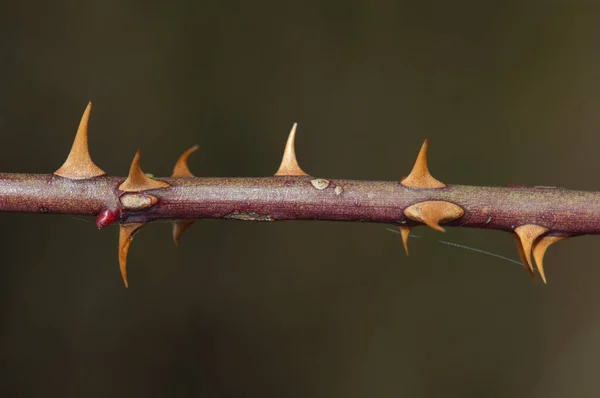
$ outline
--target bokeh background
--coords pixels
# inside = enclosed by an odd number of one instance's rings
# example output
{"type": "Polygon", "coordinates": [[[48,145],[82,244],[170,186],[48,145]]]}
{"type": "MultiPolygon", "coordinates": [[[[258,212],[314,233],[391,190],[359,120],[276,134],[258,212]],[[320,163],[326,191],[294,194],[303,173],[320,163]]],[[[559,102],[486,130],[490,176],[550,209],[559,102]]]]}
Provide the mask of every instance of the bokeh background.
{"type": "MultiPolygon", "coordinates": [[[[94,102],[90,130],[91,153],[96,163],[111,175],[125,175],[134,152],[141,147],[145,171],[167,176],[180,152],[196,143],[201,148],[189,161],[197,176],[266,176],[276,172],[291,123],[300,122],[296,148],[302,168],[318,177],[396,180],[409,172],[423,138],[430,137],[430,169],[443,182],[476,185],[534,184],[600,190],[600,23],[598,1],[426,2],[365,1],[301,2],[181,1],[167,2],[62,0],[5,3],[0,12],[0,171],[50,173],[63,164],[87,100],[94,102]]],[[[202,220],[183,236],[179,249],[172,246],[169,224],[150,225],[136,236],[129,258],[130,289],[123,288],[117,265],[117,227],[97,231],[91,219],[47,215],[1,214],[0,320],[0,395],[10,397],[566,397],[600,396],[600,277],[598,236],[570,239],[552,247],[545,258],[549,285],[532,284],[523,269],[507,261],[438,243],[439,238],[516,258],[512,237],[502,232],[452,229],[444,235],[420,227],[406,258],[399,236],[378,225],[313,222],[252,223],[202,220]]]]}

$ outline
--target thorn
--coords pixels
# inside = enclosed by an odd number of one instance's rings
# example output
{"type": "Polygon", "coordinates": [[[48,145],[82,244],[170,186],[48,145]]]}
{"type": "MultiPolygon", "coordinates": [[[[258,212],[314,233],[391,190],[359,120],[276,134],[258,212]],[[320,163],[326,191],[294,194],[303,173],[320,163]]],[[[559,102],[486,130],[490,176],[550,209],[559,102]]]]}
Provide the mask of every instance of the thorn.
{"type": "Polygon", "coordinates": [[[521,243],[527,265],[532,273],[533,271],[533,267],[531,257],[532,246],[536,239],[548,231],[548,229],[544,227],[538,225],[532,224],[528,224],[517,227],[514,231],[517,235],[521,243]]]}
{"type": "Polygon", "coordinates": [[[560,236],[544,236],[537,242],[533,249],[533,255],[539,272],[542,279],[545,284],[547,283],[544,270],[543,261],[544,256],[546,251],[548,247],[554,243],[567,238],[560,236]]]}
{"type": "Polygon", "coordinates": [[[65,162],[54,174],[65,178],[74,179],[85,179],[105,175],[104,171],[94,164],[90,156],[88,146],[88,124],[92,105],[91,101],[87,106],[83,114],[70,152],[65,162]]]}
{"type": "Polygon", "coordinates": [[[533,269],[530,269],[527,264],[527,258],[524,251],[523,246],[519,237],[515,234],[513,234],[513,237],[515,241],[517,249],[518,254],[521,262],[524,268],[527,272],[531,278],[532,282],[535,281],[535,275],[533,271],[533,269]]]}
{"type": "Polygon", "coordinates": [[[195,223],[195,220],[180,220],[173,223],[173,228],[172,232],[173,236],[173,240],[176,246],[178,246],[179,238],[180,240],[181,235],[195,223]]]}
{"type": "Polygon", "coordinates": [[[117,188],[122,191],[133,192],[137,192],[145,190],[155,189],[169,187],[168,183],[156,180],[149,177],[142,171],[139,164],[140,162],[140,156],[141,152],[138,150],[132,162],[129,173],[128,178],[117,188]]]}
{"type": "Polygon", "coordinates": [[[119,251],[118,255],[121,274],[126,288],[128,287],[127,270],[127,258],[132,239],[139,229],[145,225],[144,223],[131,223],[129,224],[124,224],[120,225],[119,238],[119,251]]]}
{"type": "Polygon", "coordinates": [[[410,234],[412,227],[400,226],[399,228],[401,235],[405,251],[407,256],[409,255],[408,244],[408,238],[410,234]]]}
{"type": "Polygon", "coordinates": [[[180,156],[175,165],[173,171],[172,177],[194,177],[194,176],[189,169],[187,163],[188,157],[200,147],[196,145],[187,150],[180,156]]]}
{"type": "Polygon", "coordinates": [[[444,201],[425,201],[410,206],[403,211],[405,215],[412,220],[424,223],[430,227],[441,232],[445,232],[445,229],[438,224],[440,223],[455,220],[463,216],[464,214],[464,210],[456,204],[444,201]]]}
{"type": "Polygon", "coordinates": [[[405,178],[402,179],[400,183],[405,186],[415,188],[441,188],[446,187],[446,185],[434,178],[430,173],[427,164],[427,159],[428,139],[425,140],[420,150],[412,170],[410,174],[405,178]]]}
{"type": "Polygon", "coordinates": [[[295,153],[295,138],[297,126],[297,123],[294,123],[290,132],[285,148],[283,157],[279,169],[275,174],[275,176],[307,176],[308,174],[303,171],[298,164],[297,159],[295,153]]]}

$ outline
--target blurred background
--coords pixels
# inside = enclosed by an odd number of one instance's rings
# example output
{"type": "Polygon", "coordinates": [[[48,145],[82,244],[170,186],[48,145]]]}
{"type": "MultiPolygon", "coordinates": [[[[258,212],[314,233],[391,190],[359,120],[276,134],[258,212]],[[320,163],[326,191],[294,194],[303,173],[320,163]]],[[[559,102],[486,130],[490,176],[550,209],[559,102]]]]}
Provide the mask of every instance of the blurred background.
{"type": "MultiPolygon", "coordinates": [[[[4,172],[51,173],[65,160],[86,102],[94,101],[89,136],[94,161],[110,175],[125,175],[136,149],[142,148],[144,171],[167,176],[180,153],[195,143],[201,148],[189,161],[197,176],[267,176],[276,172],[291,123],[299,122],[296,150],[303,169],[318,177],[384,180],[398,180],[409,172],[423,138],[430,137],[430,167],[434,176],[446,183],[477,185],[534,184],[600,190],[598,148],[600,144],[600,8],[595,1],[436,2],[432,4],[388,1],[298,2],[180,1],[168,2],[63,0],[6,3],[0,12],[0,133],[0,170],[4,172]]],[[[308,222],[254,223],[202,220],[184,235],[177,250],[172,244],[169,224],[148,225],[136,237],[129,256],[130,289],[124,289],[117,266],[117,227],[98,231],[91,218],[1,213],[0,320],[0,395],[8,397],[507,397],[596,397],[600,395],[600,297],[599,237],[582,237],[561,242],[550,249],[545,260],[549,284],[533,283],[517,264],[438,243],[440,238],[517,259],[512,237],[502,232],[450,229],[444,235],[422,228],[413,231],[422,238],[411,239],[411,257],[404,256],[400,237],[379,225],[308,222]]]]}

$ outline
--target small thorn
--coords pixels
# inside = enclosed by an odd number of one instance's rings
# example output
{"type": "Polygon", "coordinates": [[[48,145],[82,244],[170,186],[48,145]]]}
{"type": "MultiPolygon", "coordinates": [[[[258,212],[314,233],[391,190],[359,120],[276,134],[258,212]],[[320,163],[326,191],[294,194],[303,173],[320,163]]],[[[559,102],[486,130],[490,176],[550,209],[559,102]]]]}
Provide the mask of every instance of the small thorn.
{"type": "Polygon", "coordinates": [[[294,123],[290,132],[285,148],[283,157],[279,169],[275,174],[275,176],[307,176],[308,174],[303,171],[298,164],[297,159],[295,153],[295,138],[297,126],[297,123],[294,123]]]}
{"type": "Polygon", "coordinates": [[[548,231],[548,228],[533,224],[526,224],[528,225],[523,225],[516,228],[514,230],[518,237],[522,246],[526,262],[526,264],[531,272],[533,272],[533,265],[531,259],[531,255],[533,243],[542,235],[548,231]]]}
{"type": "Polygon", "coordinates": [[[403,243],[404,248],[407,256],[409,255],[408,244],[408,240],[412,227],[401,226],[399,227],[403,243]]]}
{"type": "Polygon", "coordinates": [[[97,166],[92,160],[89,153],[88,144],[88,124],[92,105],[91,101],[87,106],[83,114],[70,152],[65,162],[54,174],[65,178],[74,179],[85,179],[100,176],[106,173],[97,166]]]}
{"type": "Polygon", "coordinates": [[[187,163],[189,156],[199,148],[199,146],[195,145],[183,153],[179,158],[174,167],[172,177],[194,177],[194,176],[189,169],[187,163]]]}
{"type": "Polygon", "coordinates": [[[545,253],[547,249],[550,245],[566,238],[561,236],[544,236],[537,242],[533,249],[533,256],[535,260],[538,270],[542,279],[545,284],[547,283],[545,275],[543,261],[545,253]]]}
{"type": "Polygon", "coordinates": [[[513,236],[516,245],[519,258],[524,268],[527,272],[531,278],[532,282],[535,281],[535,275],[532,269],[529,268],[527,264],[527,258],[524,251],[523,246],[519,237],[515,234],[513,234],[513,236]]]}
{"type": "Polygon", "coordinates": [[[425,140],[420,150],[412,170],[410,174],[405,178],[402,179],[400,183],[405,186],[415,188],[441,188],[446,187],[446,185],[434,178],[430,173],[427,164],[427,159],[428,139],[425,140]]]}
{"type": "Polygon", "coordinates": [[[164,188],[169,186],[168,183],[156,180],[145,174],[140,167],[140,151],[138,150],[132,162],[128,177],[119,187],[119,191],[136,192],[153,189],[164,188]]]}
{"type": "Polygon", "coordinates": [[[195,223],[195,220],[181,220],[173,223],[173,228],[172,232],[173,236],[173,240],[176,246],[178,246],[179,240],[182,234],[188,229],[195,223]]]}
{"type": "Polygon", "coordinates": [[[404,214],[413,221],[421,222],[432,228],[441,232],[445,232],[445,229],[438,224],[442,222],[446,222],[458,219],[464,215],[464,210],[456,204],[444,201],[424,201],[410,206],[404,210],[404,214]]]}
{"type": "Polygon", "coordinates": [[[144,223],[131,223],[129,224],[121,224],[119,234],[119,262],[121,274],[126,288],[128,287],[127,270],[127,258],[132,239],[139,229],[145,225],[144,223]]]}

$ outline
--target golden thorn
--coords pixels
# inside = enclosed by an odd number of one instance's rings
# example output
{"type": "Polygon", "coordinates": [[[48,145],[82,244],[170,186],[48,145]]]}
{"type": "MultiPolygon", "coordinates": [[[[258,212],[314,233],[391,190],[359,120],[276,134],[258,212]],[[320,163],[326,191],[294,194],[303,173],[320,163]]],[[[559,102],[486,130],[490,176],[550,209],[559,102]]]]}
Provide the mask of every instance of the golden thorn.
{"type": "Polygon", "coordinates": [[[168,183],[156,180],[149,177],[144,173],[140,167],[140,151],[138,150],[131,164],[128,178],[119,186],[118,190],[129,192],[136,192],[153,189],[164,188],[169,186],[168,183]]]}
{"type": "Polygon", "coordinates": [[[196,145],[187,150],[180,156],[175,165],[173,171],[172,177],[194,177],[194,176],[189,169],[187,163],[189,156],[200,147],[196,145]]]}
{"type": "Polygon", "coordinates": [[[178,246],[178,243],[181,236],[185,231],[195,223],[195,220],[181,220],[173,223],[172,236],[173,234],[173,240],[176,246],[178,246]]]}
{"type": "Polygon", "coordinates": [[[119,231],[119,251],[118,255],[121,274],[126,288],[128,287],[127,270],[127,258],[132,239],[139,229],[145,225],[144,223],[131,223],[127,224],[121,224],[119,231]]]}
{"type": "Polygon", "coordinates": [[[445,232],[444,228],[439,225],[438,223],[450,221],[460,218],[464,215],[464,211],[459,205],[444,201],[425,201],[414,204],[408,207],[404,210],[404,214],[411,220],[424,223],[430,227],[441,232],[445,232]]]}
{"type": "Polygon", "coordinates": [[[532,273],[533,271],[533,265],[531,259],[531,255],[533,243],[542,235],[548,231],[548,228],[533,224],[526,224],[528,225],[523,225],[516,228],[514,230],[518,237],[522,246],[526,262],[526,264],[529,268],[532,273]]]}
{"type": "Polygon", "coordinates": [[[442,188],[447,186],[436,179],[430,174],[427,163],[428,138],[427,140],[426,138],[420,150],[412,170],[408,176],[402,179],[400,183],[405,186],[415,188],[442,188]]]}
{"type": "Polygon", "coordinates": [[[295,138],[297,126],[297,123],[294,123],[291,130],[287,140],[284,152],[283,158],[278,171],[273,175],[278,176],[307,176],[308,174],[303,171],[298,164],[297,159],[295,153],[295,138]]]}
{"type": "Polygon", "coordinates": [[[542,279],[545,284],[547,283],[545,275],[543,261],[545,253],[548,247],[554,243],[567,238],[560,236],[544,236],[536,243],[533,249],[533,255],[539,272],[542,279]]]}
{"type": "Polygon", "coordinates": [[[88,144],[88,126],[92,103],[89,102],[83,114],[70,152],[65,162],[54,174],[65,178],[74,179],[85,179],[100,176],[106,173],[96,165],[92,160],[89,153],[88,144]]]}
{"type": "Polygon", "coordinates": [[[412,227],[402,226],[399,227],[403,243],[404,248],[407,256],[409,255],[408,244],[408,240],[412,227]]]}
{"type": "Polygon", "coordinates": [[[533,271],[533,269],[530,269],[527,264],[527,258],[524,251],[523,246],[519,237],[515,234],[512,234],[513,238],[514,238],[519,258],[524,268],[527,272],[531,278],[532,282],[535,280],[535,275],[533,271]]]}

